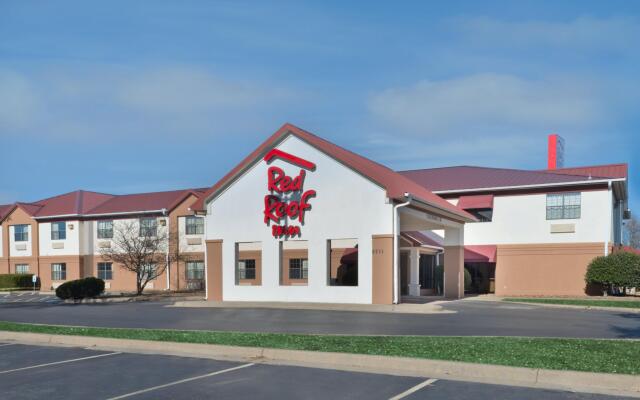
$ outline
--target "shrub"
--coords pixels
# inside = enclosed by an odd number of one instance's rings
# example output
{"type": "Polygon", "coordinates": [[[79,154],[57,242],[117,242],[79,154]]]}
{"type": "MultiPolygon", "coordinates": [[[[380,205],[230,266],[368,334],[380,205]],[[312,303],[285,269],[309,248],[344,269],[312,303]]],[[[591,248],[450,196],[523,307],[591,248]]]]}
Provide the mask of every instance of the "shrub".
{"type": "Polygon", "coordinates": [[[596,257],[589,265],[585,277],[586,284],[601,284],[605,290],[610,292],[613,287],[640,287],[640,255],[623,251],[618,251],[605,256],[596,257]]]}
{"type": "Polygon", "coordinates": [[[466,268],[464,268],[464,288],[465,292],[467,292],[471,290],[472,286],[472,278],[470,273],[468,269],[466,268]]]}
{"type": "MultiPolygon", "coordinates": [[[[0,274],[0,288],[21,288],[28,289],[33,288],[32,274],[0,274]]],[[[40,281],[38,277],[36,284],[36,288],[40,288],[40,281]]]]}
{"type": "Polygon", "coordinates": [[[102,293],[104,290],[105,285],[103,280],[93,277],[80,279],[66,282],[60,285],[56,290],[56,296],[62,299],[72,299],[76,300],[86,298],[94,297],[102,293]]]}

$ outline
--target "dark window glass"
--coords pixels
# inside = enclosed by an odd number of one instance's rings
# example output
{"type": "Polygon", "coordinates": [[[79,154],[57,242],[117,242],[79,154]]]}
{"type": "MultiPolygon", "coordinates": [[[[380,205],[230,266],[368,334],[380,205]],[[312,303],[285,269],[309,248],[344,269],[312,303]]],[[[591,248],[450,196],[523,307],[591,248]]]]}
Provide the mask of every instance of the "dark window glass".
{"type": "Polygon", "coordinates": [[[200,280],[204,279],[204,261],[188,261],[186,264],[186,278],[190,280],[200,280]]]}
{"type": "Polygon", "coordinates": [[[51,224],[51,240],[62,240],[66,239],[66,223],[64,222],[54,222],[52,223],[51,224]]]}
{"type": "Polygon", "coordinates": [[[190,217],[186,217],[186,234],[189,235],[204,234],[204,218],[200,217],[192,216],[188,216],[190,217]]]}
{"type": "Polygon", "coordinates": [[[104,280],[111,280],[113,275],[112,267],[112,263],[98,263],[97,268],[97,277],[104,280]]]}
{"type": "Polygon", "coordinates": [[[51,264],[51,279],[54,281],[66,280],[66,264],[64,263],[53,263],[55,264],[51,264]]]}
{"type": "Polygon", "coordinates": [[[239,279],[255,279],[256,275],[256,263],[254,259],[245,259],[243,260],[239,260],[239,279]]]}
{"type": "Polygon", "coordinates": [[[140,218],[139,222],[140,226],[139,237],[153,237],[157,235],[157,218],[140,218]]]}
{"type": "Polygon", "coordinates": [[[28,231],[29,225],[23,224],[25,225],[15,225],[14,228],[14,241],[19,242],[28,241],[29,239],[28,231]]]}
{"type": "Polygon", "coordinates": [[[308,260],[300,258],[293,258],[289,260],[289,279],[307,279],[308,273],[308,260]]]}
{"type": "Polygon", "coordinates": [[[106,221],[98,221],[97,226],[97,238],[100,239],[109,239],[113,238],[113,221],[109,220],[104,220],[106,221]]]}

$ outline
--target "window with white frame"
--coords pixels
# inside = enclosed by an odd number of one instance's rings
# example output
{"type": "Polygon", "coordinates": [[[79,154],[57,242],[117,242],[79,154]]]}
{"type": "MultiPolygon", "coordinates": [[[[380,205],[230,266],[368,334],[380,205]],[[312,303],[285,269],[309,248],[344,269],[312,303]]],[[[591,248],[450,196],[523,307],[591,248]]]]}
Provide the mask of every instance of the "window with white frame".
{"type": "Polygon", "coordinates": [[[64,222],[52,222],[51,225],[51,240],[62,240],[66,239],[66,223],[64,222]]]}
{"type": "Polygon", "coordinates": [[[262,242],[238,242],[235,244],[236,250],[236,272],[235,277],[236,285],[261,285],[262,242]]]}
{"type": "Polygon", "coordinates": [[[204,280],[204,261],[186,261],[186,279],[191,280],[204,280]]]}
{"type": "Polygon", "coordinates": [[[195,216],[189,216],[185,218],[186,234],[189,235],[197,235],[204,234],[204,218],[195,216]]]}
{"type": "Polygon", "coordinates": [[[157,234],[157,219],[154,217],[150,218],[140,218],[139,223],[140,227],[139,232],[139,237],[155,237],[157,234]]]}
{"type": "Polygon", "coordinates": [[[102,220],[97,222],[97,238],[100,239],[112,239],[113,237],[113,221],[111,220],[102,220]]]}
{"type": "Polygon", "coordinates": [[[29,273],[29,265],[27,264],[16,264],[15,266],[15,270],[16,274],[25,274],[29,273]]]}
{"type": "Polygon", "coordinates": [[[255,279],[256,275],[256,259],[242,259],[238,261],[238,267],[239,279],[243,280],[246,279],[255,279]]]}
{"type": "Polygon", "coordinates": [[[546,203],[546,220],[569,219],[579,219],[581,215],[581,193],[555,193],[553,194],[547,194],[546,203]]]}
{"type": "Polygon", "coordinates": [[[66,264],[64,263],[53,263],[55,264],[51,264],[51,277],[52,281],[55,281],[66,280],[66,264]]]}
{"type": "Polygon", "coordinates": [[[97,276],[99,279],[106,280],[112,280],[113,276],[112,263],[105,262],[101,262],[97,264],[97,276]]]}
{"type": "Polygon", "coordinates": [[[307,279],[308,275],[308,259],[298,258],[290,258],[289,261],[289,279],[307,279]]]}
{"type": "Polygon", "coordinates": [[[157,278],[157,269],[155,264],[147,264],[142,267],[142,281],[153,280],[157,278]]]}
{"type": "Polygon", "coordinates": [[[24,242],[29,240],[29,225],[25,224],[20,224],[22,225],[14,225],[14,241],[17,242],[24,242]]]}

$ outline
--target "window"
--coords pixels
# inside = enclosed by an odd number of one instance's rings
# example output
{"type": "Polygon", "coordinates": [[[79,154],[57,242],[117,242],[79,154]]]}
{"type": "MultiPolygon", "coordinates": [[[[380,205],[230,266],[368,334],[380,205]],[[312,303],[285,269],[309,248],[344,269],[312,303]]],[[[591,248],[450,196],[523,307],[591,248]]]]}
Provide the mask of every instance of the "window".
{"type": "Polygon", "coordinates": [[[238,266],[239,270],[239,279],[255,279],[256,275],[256,263],[254,259],[246,259],[244,260],[239,260],[238,266]]]}
{"type": "Polygon", "coordinates": [[[142,276],[141,277],[143,282],[149,280],[153,280],[157,278],[157,269],[155,264],[148,264],[143,266],[142,276]]]}
{"type": "Polygon", "coordinates": [[[287,240],[280,242],[280,282],[282,286],[301,285],[308,285],[308,262],[309,258],[308,245],[308,241],[304,240],[287,240]]]}
{"type": "Polygon", "coordinates": [[[186,225],[186,235],[197,235],[204,234],[204,217],[188,216],[185,221],[186,225]]]}
{"type": "Polygon", "coordinates": [[[581,193],[562,193],[560,194],[547,194],[546,207],[546,216],[547,220],[566,219],[576,219],[580,218],[581,212],[581,193]]]}
{"type": "Polygon", "coordinates": [[[470,213],[475,216],[478,220],[478,222],[491,222],[492,220],[493,209],[489,208],[487,209],[467,209],[466,211],[470,213]]]}
{"type": "Polygon", "coordinates": [[[53,263],[55,264],[51,264],[51,279],[54,281],[66,280],[66,264],[64,263],[53,263]]]}
{"type": "Polygon", "coordinates": [[[109,239],[113,238],[113,221],[111,220],[106,220],[104,221],[98,221],[97,224],[97,238],[100,239],[109,239]]]}
{"type": "Polygon", "coordinates": [[[261,285],[261,273],[262,251],[262,242],[238,242],[236,245],[236,273],[235,277],[236,285],[246,285],[257,286],[261,285]]]}
{"type": "Polygon", "coordinates": [[[335,239],[327,241],[328,255],[328,284],[331,286],[358,286],[358,256],[359,252],[357,239],[335,239]]]}
{"type": "Polygon", "coordinates": [[[296,258],[292,258],[294,259],[289,259],[289,279],[307,279],[308,275],[308,259],[296,258]]]}
{"type": "Polygon", "coordinates": [[[29,239],[29,225],[23,224],[25,225],[15,225],[14,228],[14,241],[17,242],[21,242],[28,241],[29,239]]]}
{"type": "Polygon", "coordinates": [[[97,264],[97,276],[99,279],[106,280],[112,280],[113,274],[112,267],[112,263],[111,263],[102,262],[97,264]]]}
{"type": "Polygon", "coordinates": [[[204,280],[204,261],[188,261],[186,264],[186,279],[191,280],[204,280]]]}
{"type": "Polygon", "coordinates": [[[140,218],[139,222],[140,226],[139,235],[141,237],[153,237],[157,235],[157,218],[140,218]]]}
{"type": "Polygon", "coordinates": [[[29,265],[27,264],[16,264],[15,269],[16,274],[25,274],[29,273],[29,265]]]}
{"type": "Polygon", "coordinates": [[[64,222],[54,222],[52,223],[51,224],[51,240],[62,240],[66,239],[66,223],[64,222]]]}

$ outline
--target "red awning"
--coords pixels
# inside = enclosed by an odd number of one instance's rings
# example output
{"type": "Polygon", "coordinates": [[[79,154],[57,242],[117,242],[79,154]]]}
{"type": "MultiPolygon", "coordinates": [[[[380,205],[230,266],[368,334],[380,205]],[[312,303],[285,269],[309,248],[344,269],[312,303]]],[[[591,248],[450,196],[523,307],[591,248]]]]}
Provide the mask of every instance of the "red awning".
{"type": "Polygon", "coordinates": [[[496,262],[497,245],[464,245],[464,262],[496,262]]]}
{"type": "Polygon", "coordinates": [[[476,195],[472,196],[460,196],[457,206],[462,209],[466,210],[473,209],[493,209],[493,195],[476,195]]]}

